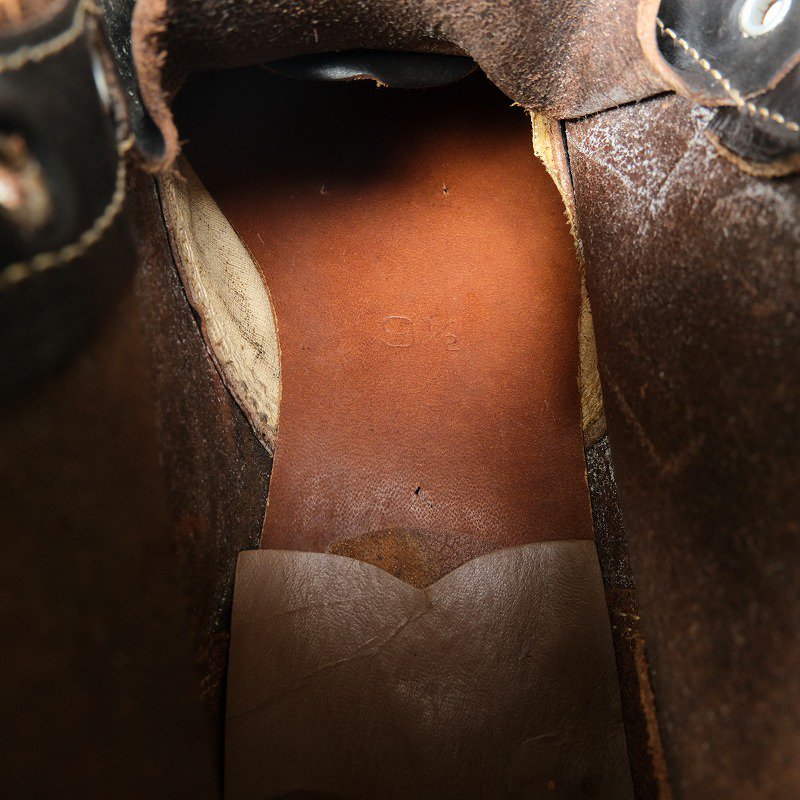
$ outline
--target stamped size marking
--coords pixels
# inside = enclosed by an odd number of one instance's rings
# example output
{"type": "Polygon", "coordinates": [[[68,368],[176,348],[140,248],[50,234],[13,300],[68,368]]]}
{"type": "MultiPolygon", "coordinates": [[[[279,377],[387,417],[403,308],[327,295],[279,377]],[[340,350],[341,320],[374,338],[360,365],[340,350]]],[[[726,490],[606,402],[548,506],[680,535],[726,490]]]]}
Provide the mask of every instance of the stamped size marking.
{"type": "Polygon", "coordinates": [[[386,347],[395,348],[407,348],[413,346],[414,342],[414,331],[413,320],[409,317],[401,315],[389,315],[383,318],[382,325],[383,333],[381,341],[386,347]]]}
{"type": "Polygon", "coordinates": [[[432,316],[427,319],[430,337],[443,341],[446,350],[453,351],[460,349],[460,343],[458,331],[460,327],[460,320],[453,318],[446,320],[438,320],[432,316]]]}
{"type": "Polygon", "coordinates": [[[381,335],[380,340],[383,346],[390,348],[409,348],[417,344],[421,346],[441,346],[448,351],[458,351],[461,347],[461,339],[460,334],[461,322],[460,318],[438,318],[431,315],[416,319],[405,315],[394,314],[385,316],[381,322],[381,335]]]}

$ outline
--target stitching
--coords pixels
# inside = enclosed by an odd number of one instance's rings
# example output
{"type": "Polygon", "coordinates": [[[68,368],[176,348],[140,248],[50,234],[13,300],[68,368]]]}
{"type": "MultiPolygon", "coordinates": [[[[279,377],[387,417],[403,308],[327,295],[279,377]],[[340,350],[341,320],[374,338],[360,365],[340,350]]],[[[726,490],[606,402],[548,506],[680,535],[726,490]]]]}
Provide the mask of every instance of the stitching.
{"type": "Polygon", "coordinates": [[[6,55],[0,57],[0,73],[16,70],[30,63],[38,63],[62,51],[79,39],[83,32],[86,15],[99,13],[98,9],[92,0],[82,0],[78,4],[69,26],[52,38],[33,46],[26,45],[6,55]]]}
{"type": "Polygon", "coordinates": [[[795,133],[800,132],[800,125],[794,121],[788,120],[782,114],[770,111],[767,107],[757,105],[751,101],[747,101],[737,89],[732,86],[730,80],[724,77],[720,71],[712,66],[708,60],[702,57],[699,52],[684,39],[678,36],[674,30],[664,25],[661,19],[657,17],[656,22],[660,32],[672,40],[674,44],[684,49],[694,61],[720,85],[739,108],[746,111],[751,116],[773,121],[795,133]]]}
{"type": "Polygon", "coordinates": [[[15,262],[5,267],[0,273],[0,289],[20,282],[37,273],[46,271],[73,261],[81,256],[102,238],[121,211],[126,196],[127,153],[134,143],[133,137],[129,137],[118,146],[119,161],[117,167],[114,190],[109,201],[103,210],[88,229],[84,231],[78,239],[56,250],[38,254],[26,262],[15,262]]]}
{"type": "MultiPolygon", "coordinates": [[[[193,279],[185,265],[181,245],[193,256],[195,249],[194,242],[187,230],[173,231],[173,225],[167,224],[169,242],[182,281],[192,304],[202,317],[199,305],[205,310],[206,318],[202,325],[203,331],[212,345],[212,356],[219,366],[225,383],[239,404],[243,406],[252,428],[270,453],[274,453],[280,405],[280,389],[275,409],[269,407],[269,402],[262,402],[261,397],[271,397],[273,393],[264,381],[256,376],[254,380],[260,390],[260,395],[252,392],[249,385],[229,374],[229,367],[237,370],[240,375],[248,371],[239,354],[230,350],[219,330],[224,324],[219,321],[219,316],[213,312],[214,302],[210,299],[204,280],[195,275],[193,279]],[[258,418],[256,422],[247,409],[248,404],[254,409],[258,418]],[[191,298],[192,292],[197,292],[199,307],[191,298]]],[[[171,175],[166,184],[169,192],[174,195],[174,179],[171,175]]],[[[268,293],[268,289],[262,280],[263,289],[268,293]]],[[[277,375],[280,381],[280,362],[277,375]]],[[[196,264],[197,258],[189,258],[196,264]]]]}

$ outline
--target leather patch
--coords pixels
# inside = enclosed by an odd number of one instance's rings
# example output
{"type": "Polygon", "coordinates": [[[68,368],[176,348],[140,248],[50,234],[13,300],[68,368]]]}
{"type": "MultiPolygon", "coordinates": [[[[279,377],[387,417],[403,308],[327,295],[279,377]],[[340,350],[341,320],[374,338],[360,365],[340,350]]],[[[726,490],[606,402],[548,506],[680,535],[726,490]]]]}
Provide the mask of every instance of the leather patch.
{"type": "Polygon", "coordinates": [[[377,568],[349,558],[324,554],[261,550],[240,553],[235,591],[228,687],[226,750],[226,795],[229,800],[291,796],[357,798],[589,798],[632,798],[606,606],[593,542],[541,542],[499,551],[472,560],[422,591],[377,568]]]}

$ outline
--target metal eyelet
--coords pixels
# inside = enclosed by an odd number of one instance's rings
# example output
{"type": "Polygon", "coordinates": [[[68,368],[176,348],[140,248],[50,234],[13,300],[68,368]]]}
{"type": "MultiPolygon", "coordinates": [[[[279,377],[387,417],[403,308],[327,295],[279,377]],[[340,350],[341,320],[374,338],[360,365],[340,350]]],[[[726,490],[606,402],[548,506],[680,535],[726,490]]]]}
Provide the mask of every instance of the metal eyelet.
{"type": "Polygon", "coordinates": [[[776,29],[785,19],[791,7],[793,0],[745,0],[739,14],[739,25],[744,37],[754,37],[764,35],[776,29]]]}

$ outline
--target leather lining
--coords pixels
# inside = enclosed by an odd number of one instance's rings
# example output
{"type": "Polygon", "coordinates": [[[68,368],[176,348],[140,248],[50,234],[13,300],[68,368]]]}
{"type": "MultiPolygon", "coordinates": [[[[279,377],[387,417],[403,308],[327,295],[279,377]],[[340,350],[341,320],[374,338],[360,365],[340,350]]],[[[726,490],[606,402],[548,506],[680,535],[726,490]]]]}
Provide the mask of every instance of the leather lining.
{"type": "MultiPolygon", "coordinates": [[[[592,535],[581,433],[578,344],[580,273],[560,194],[532,150],[526,121],[481,76],[426,93],[380,89],[368,84],[304,84],[251,70],[197,80],[177,103],[189,159],[263,274],[273,298],[282,358],[281,416],[261,547],[240,555],[234,601],[226,728],[226,794],[231,800],[296,796],[430,798],[632,797],[607,609],[592,535]],[[212,101],[213,115],[200,108],[192,92],[212,101]]],[[[209,309],[197,304],[207,333],[209,309]]]]}
{"type": "Polygon", "coordinates": [[[527,122],[482,77],[419,93],[382,89],[366,84],[305,84],[252,71],[200,80],[178,102],[189,158],[264,273],[274,301],[283,363],[281,416],[262,545],[279,549],[339,552],[381,565],[423,586],[480,553],[537,540],[592,538],[581,434],[578,376],[579,269],[559,193],[532,152],[527,122]],[[201,111],[192,91],[201,91],[214,114],[201,111]]]}

